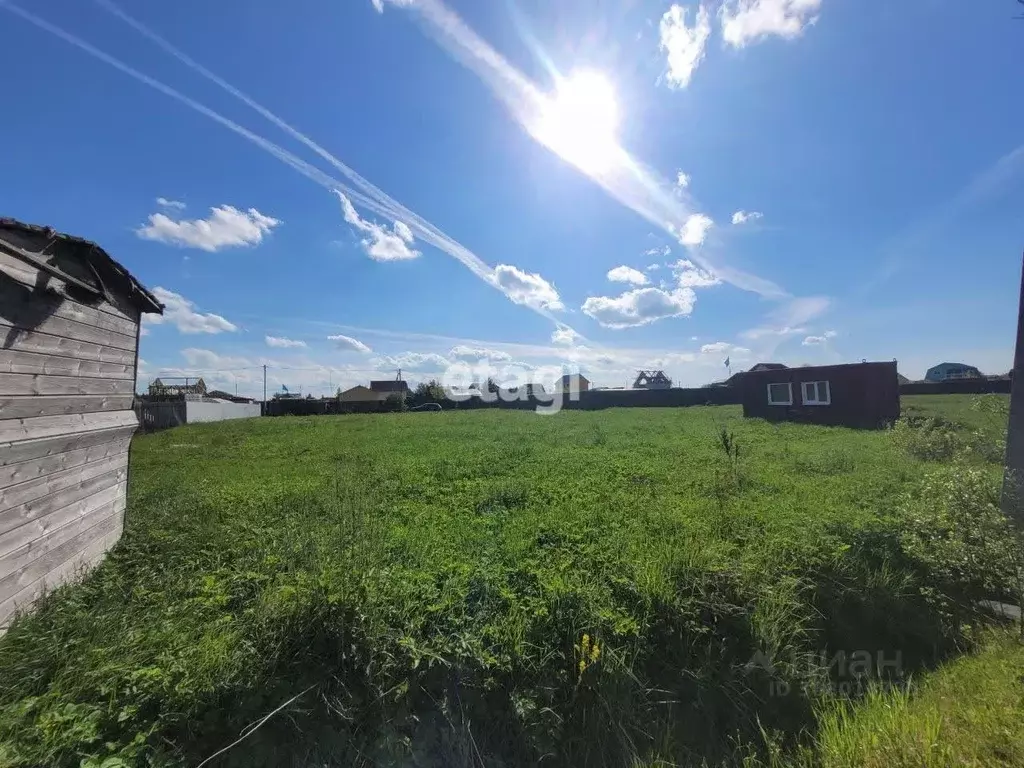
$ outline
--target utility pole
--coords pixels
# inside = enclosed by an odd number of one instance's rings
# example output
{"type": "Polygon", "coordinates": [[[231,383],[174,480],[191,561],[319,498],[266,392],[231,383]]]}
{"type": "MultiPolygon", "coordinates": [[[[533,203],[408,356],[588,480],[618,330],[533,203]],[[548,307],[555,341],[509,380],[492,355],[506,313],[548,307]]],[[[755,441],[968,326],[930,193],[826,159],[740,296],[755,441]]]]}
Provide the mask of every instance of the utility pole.
{"type": "Polygon", "coordinates": [[[1002,511],[1020,527],[1024,528],[1024,264],[1022,264],[1021,290],[1018,308],[1018,320],[1014,361],[1014,365],[1012,373],[1009,418],[1007,435],[1002,500],[1002,511]]]}
{"type": "Polygon", "coordinates": [[[267,410],[267,366],[265,363],[263,366],[263,409],[265,414],[267,410]]]}

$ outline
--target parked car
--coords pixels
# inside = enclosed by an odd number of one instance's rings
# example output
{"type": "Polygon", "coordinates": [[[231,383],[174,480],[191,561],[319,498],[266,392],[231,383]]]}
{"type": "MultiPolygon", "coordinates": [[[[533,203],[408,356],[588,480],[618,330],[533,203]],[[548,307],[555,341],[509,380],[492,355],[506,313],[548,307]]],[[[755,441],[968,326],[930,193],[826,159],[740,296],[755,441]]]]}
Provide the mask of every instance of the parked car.
{"type": "Polygon", "coordinates": [[[437,403],[427,403],[408,409],[411,411],[441,411],[443,410],[441,405],[437,403]]]}

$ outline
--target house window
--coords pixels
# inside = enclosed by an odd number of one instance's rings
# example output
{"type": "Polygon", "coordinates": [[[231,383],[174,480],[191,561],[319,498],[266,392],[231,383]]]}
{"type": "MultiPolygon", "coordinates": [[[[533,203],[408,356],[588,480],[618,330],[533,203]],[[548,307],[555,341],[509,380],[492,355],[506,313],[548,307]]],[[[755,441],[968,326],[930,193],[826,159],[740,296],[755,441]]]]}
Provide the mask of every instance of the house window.
{"type": "Polygon", "coordinates": [[[803,405],[830,405],[831,401],[830,396],[830,386],[828,381],[818,381],[814,382],[806,382],[802,383],[803,405]]]}
{"type": "Polygon", "coordinates": [[[768,385],[768,400],[770,405],[791,405],[793,401],[792,396],[792,385],[787,381],[782,383],[773,383],[768,385]]]}

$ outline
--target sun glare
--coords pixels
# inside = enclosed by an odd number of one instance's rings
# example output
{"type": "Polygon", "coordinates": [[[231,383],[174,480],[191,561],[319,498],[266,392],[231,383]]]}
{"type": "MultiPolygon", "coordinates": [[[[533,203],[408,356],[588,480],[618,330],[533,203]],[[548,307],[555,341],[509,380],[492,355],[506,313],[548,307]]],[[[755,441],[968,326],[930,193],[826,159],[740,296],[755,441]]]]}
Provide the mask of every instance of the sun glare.
{"type": "Polygon", "coordinates": [[[613,165],[620,150],[616,136],[619,123],[619,114],[615,91],[609,80],[599,73],[591,71],[578,71],[559,81],[555,93],[548,97],[535,128],[537,138],[562,157],[588,173],[596,174],[606,171],[613,165]]]}

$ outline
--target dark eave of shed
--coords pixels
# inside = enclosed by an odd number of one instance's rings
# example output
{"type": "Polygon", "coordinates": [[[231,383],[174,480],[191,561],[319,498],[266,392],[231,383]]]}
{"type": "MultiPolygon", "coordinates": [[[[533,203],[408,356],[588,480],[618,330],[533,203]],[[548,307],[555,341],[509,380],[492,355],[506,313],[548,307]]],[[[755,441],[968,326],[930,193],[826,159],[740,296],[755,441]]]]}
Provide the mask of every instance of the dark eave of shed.
{"type": "Polygon", "coordinates": [[[103,289],[116,291],[143,313],[162,314],[164,307],[131,273],[116,261],[101,247],[92,241],[57,231],[50,227],[25,223],[12,218],[0,217],[0,248],[62,279],[77,282],[75,278],[61,274],[59,270],[46,263],[46,249],[58,242],[76,257],[87,262],[98,279],[103,289]],[[41,242],[43,246],[42,250],[34,252],[25,248],[17,242],[10,241],[5,235],[11,231],[41,242]]]}

